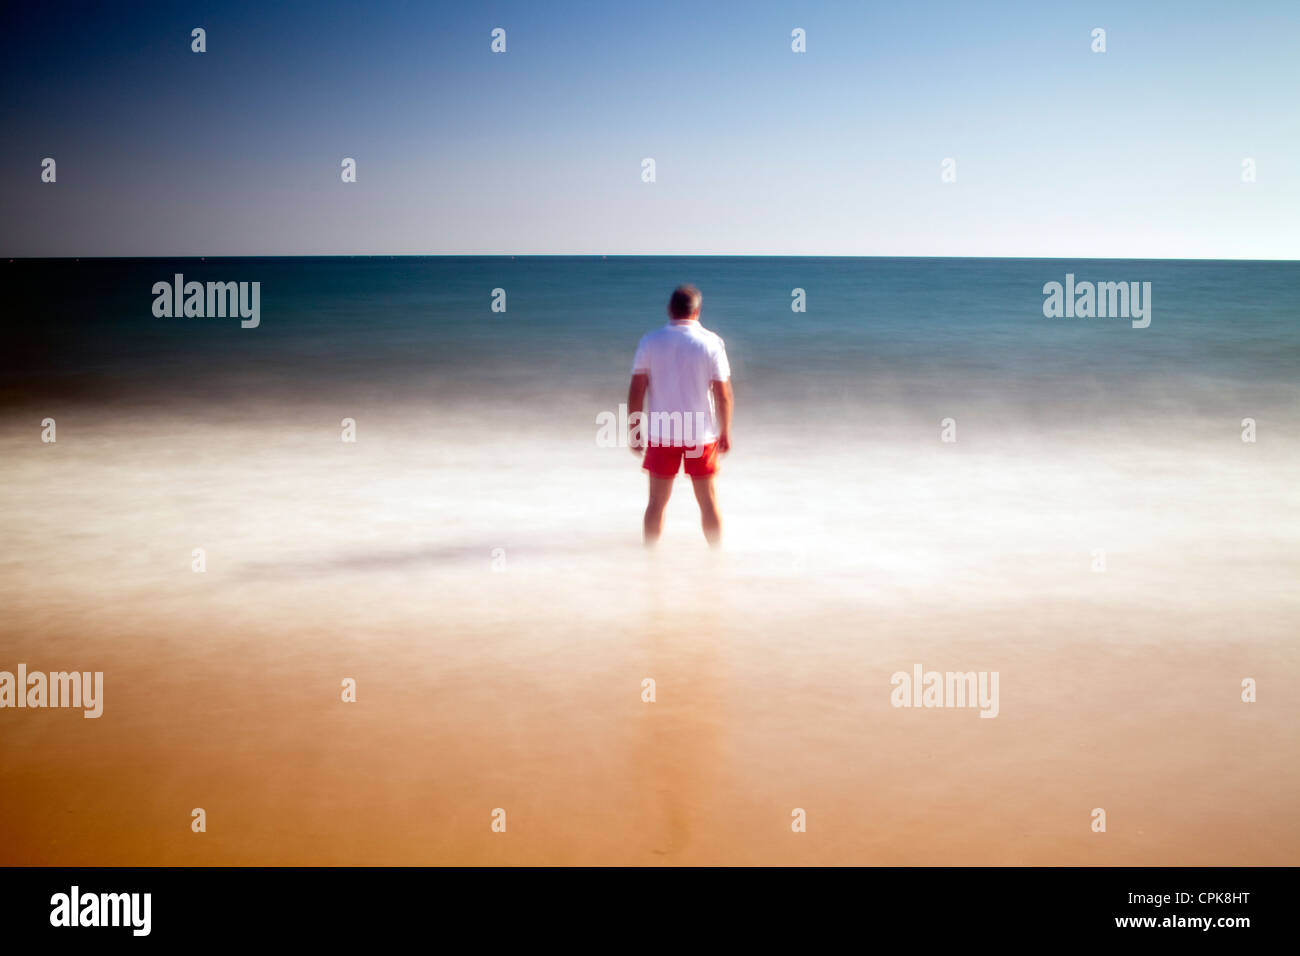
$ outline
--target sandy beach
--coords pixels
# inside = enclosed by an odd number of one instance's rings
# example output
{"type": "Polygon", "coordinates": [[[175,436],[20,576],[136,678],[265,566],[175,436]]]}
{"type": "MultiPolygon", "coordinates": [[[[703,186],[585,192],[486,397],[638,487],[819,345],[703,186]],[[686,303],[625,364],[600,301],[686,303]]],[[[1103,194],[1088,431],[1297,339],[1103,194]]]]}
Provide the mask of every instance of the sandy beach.
{"type": "Polygon", "coordinates": [[[2,668],[104,671],[104,716],[55,709],[0,712],[3,773],[2,863],[27,865],[450,864],[1289,864],[1300,850],[1300,741],[1295,464],[1291,442],[1242,443],[1232,421],[1128,429],[1119,423],[985,428],[967,417],[957,444],[940,443],[937,417],[826,430],[795,459],[780,453],[800,436],[775,418],[741,425],[720,486],[728,526],[724,552],[705,551],[686,487],[678,488],[659,552],[646,554],[637,540],[643,477],[627,450],[596,448],[594,423],[503,405],[463,415],[377,400],[352,408],[248,401],[207,409],[62,404],[55,445],[40,442],[40,408],[10,408],[0,429],[2,668]],[[891,707],[891,675],[917,665],[942,671],[997,671],[1000,712],[891,707]],[[357,418],[358,442],[340,442],[340,419],[357,418]],[[1258,679],[1258,701],[1242,702],[1242,679],[1258,679]],[[1106,809],[1106,833],[1091,831],[1093,808],[1106,809]],[[202,807],[208,830],[191,832],[191,809],[202,807]],[[340,700],[343,679],[356,680],[356,703],[340,700]],[[794,809],[806,811],[807,833],[791,832],[794,809]],[[507,811],[506,833],[491,831],[494,809],[507,811]],[[192,571],[193,549],[204,548],[206,571],[192,571]],[[643,679],[655,680],[656,701],[642,701],[643,679]]]}

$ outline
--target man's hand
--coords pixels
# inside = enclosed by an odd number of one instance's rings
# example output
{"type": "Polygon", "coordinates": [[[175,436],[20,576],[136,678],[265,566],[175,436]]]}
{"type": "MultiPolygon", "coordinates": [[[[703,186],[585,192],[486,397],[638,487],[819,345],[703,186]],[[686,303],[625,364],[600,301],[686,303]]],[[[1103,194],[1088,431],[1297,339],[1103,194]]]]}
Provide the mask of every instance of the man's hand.
{"type": "Polygon", "coordinates": [[[730,432],[734,400],[730,380],[725,381],[713,380],[711,384],[719,426],[719,437],[717,441],[717,448],[720,453],[726,453],[731,449],[730,432]]]}

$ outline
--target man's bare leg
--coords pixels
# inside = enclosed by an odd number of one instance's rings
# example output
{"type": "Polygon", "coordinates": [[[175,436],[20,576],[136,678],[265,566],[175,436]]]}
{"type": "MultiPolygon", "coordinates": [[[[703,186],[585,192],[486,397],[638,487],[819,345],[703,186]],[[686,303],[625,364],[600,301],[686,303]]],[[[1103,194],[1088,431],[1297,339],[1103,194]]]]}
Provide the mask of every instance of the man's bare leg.
{"type": "Polygon", "coordinates": [[[648,546],[654,545],[661,535],[664,510],[671,494],[674,479],[658,477],[652,474],[649,477],[649,501],[645,512],[643,525],[644,535],[644,543],[648,546]]]}
{"type": "Polygon", "coordinates": [[[721,518],[717,503],[713,476],[692,478],[694,493],[700,507],[703,532],[710,545],[717,548],[721,541],[721,518]]]}

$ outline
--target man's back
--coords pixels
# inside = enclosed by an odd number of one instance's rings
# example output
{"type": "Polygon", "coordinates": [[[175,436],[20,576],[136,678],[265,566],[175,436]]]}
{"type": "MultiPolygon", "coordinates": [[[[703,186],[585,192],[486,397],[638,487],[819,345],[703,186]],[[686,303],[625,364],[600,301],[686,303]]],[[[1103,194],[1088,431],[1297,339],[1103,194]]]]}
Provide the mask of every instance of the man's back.
{"type": "Polygon", "coordinates": [[[650,378],[647,397],[648,434],[651,444],[702,444],[718,440],[718,427],[711,383],[728,381],[730,373],[723,340],[716,334],[702,327],[697,320],[672,320],[668,324],[645,335],[639,343],[633,365],[633,374],[646,374],[650,378]]]}

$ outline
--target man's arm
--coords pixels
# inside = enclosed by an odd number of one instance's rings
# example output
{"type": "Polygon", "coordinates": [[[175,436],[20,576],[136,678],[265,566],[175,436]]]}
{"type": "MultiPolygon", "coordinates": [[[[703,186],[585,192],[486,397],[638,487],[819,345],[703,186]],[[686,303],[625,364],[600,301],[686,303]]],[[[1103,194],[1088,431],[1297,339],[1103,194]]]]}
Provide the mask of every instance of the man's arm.
{"type": "Polygon", "coordinates": [[[729,379],[721,381],[715,380],[710,383],[715,402],[719,428],[719,435],[717,446],[719,452],[724,453],[730,451],[730,431],[734,400],[729,379]]]}
{"type": "Polygon", "coordinates": [[[648,389],[649,379],[648,373],[642,372],[635,372],[632,377],[627,400],[629,433],[628,438],[628,444],[634,454],[639,454],[644,445],[642,424],[645,398],[648,389]]]}

